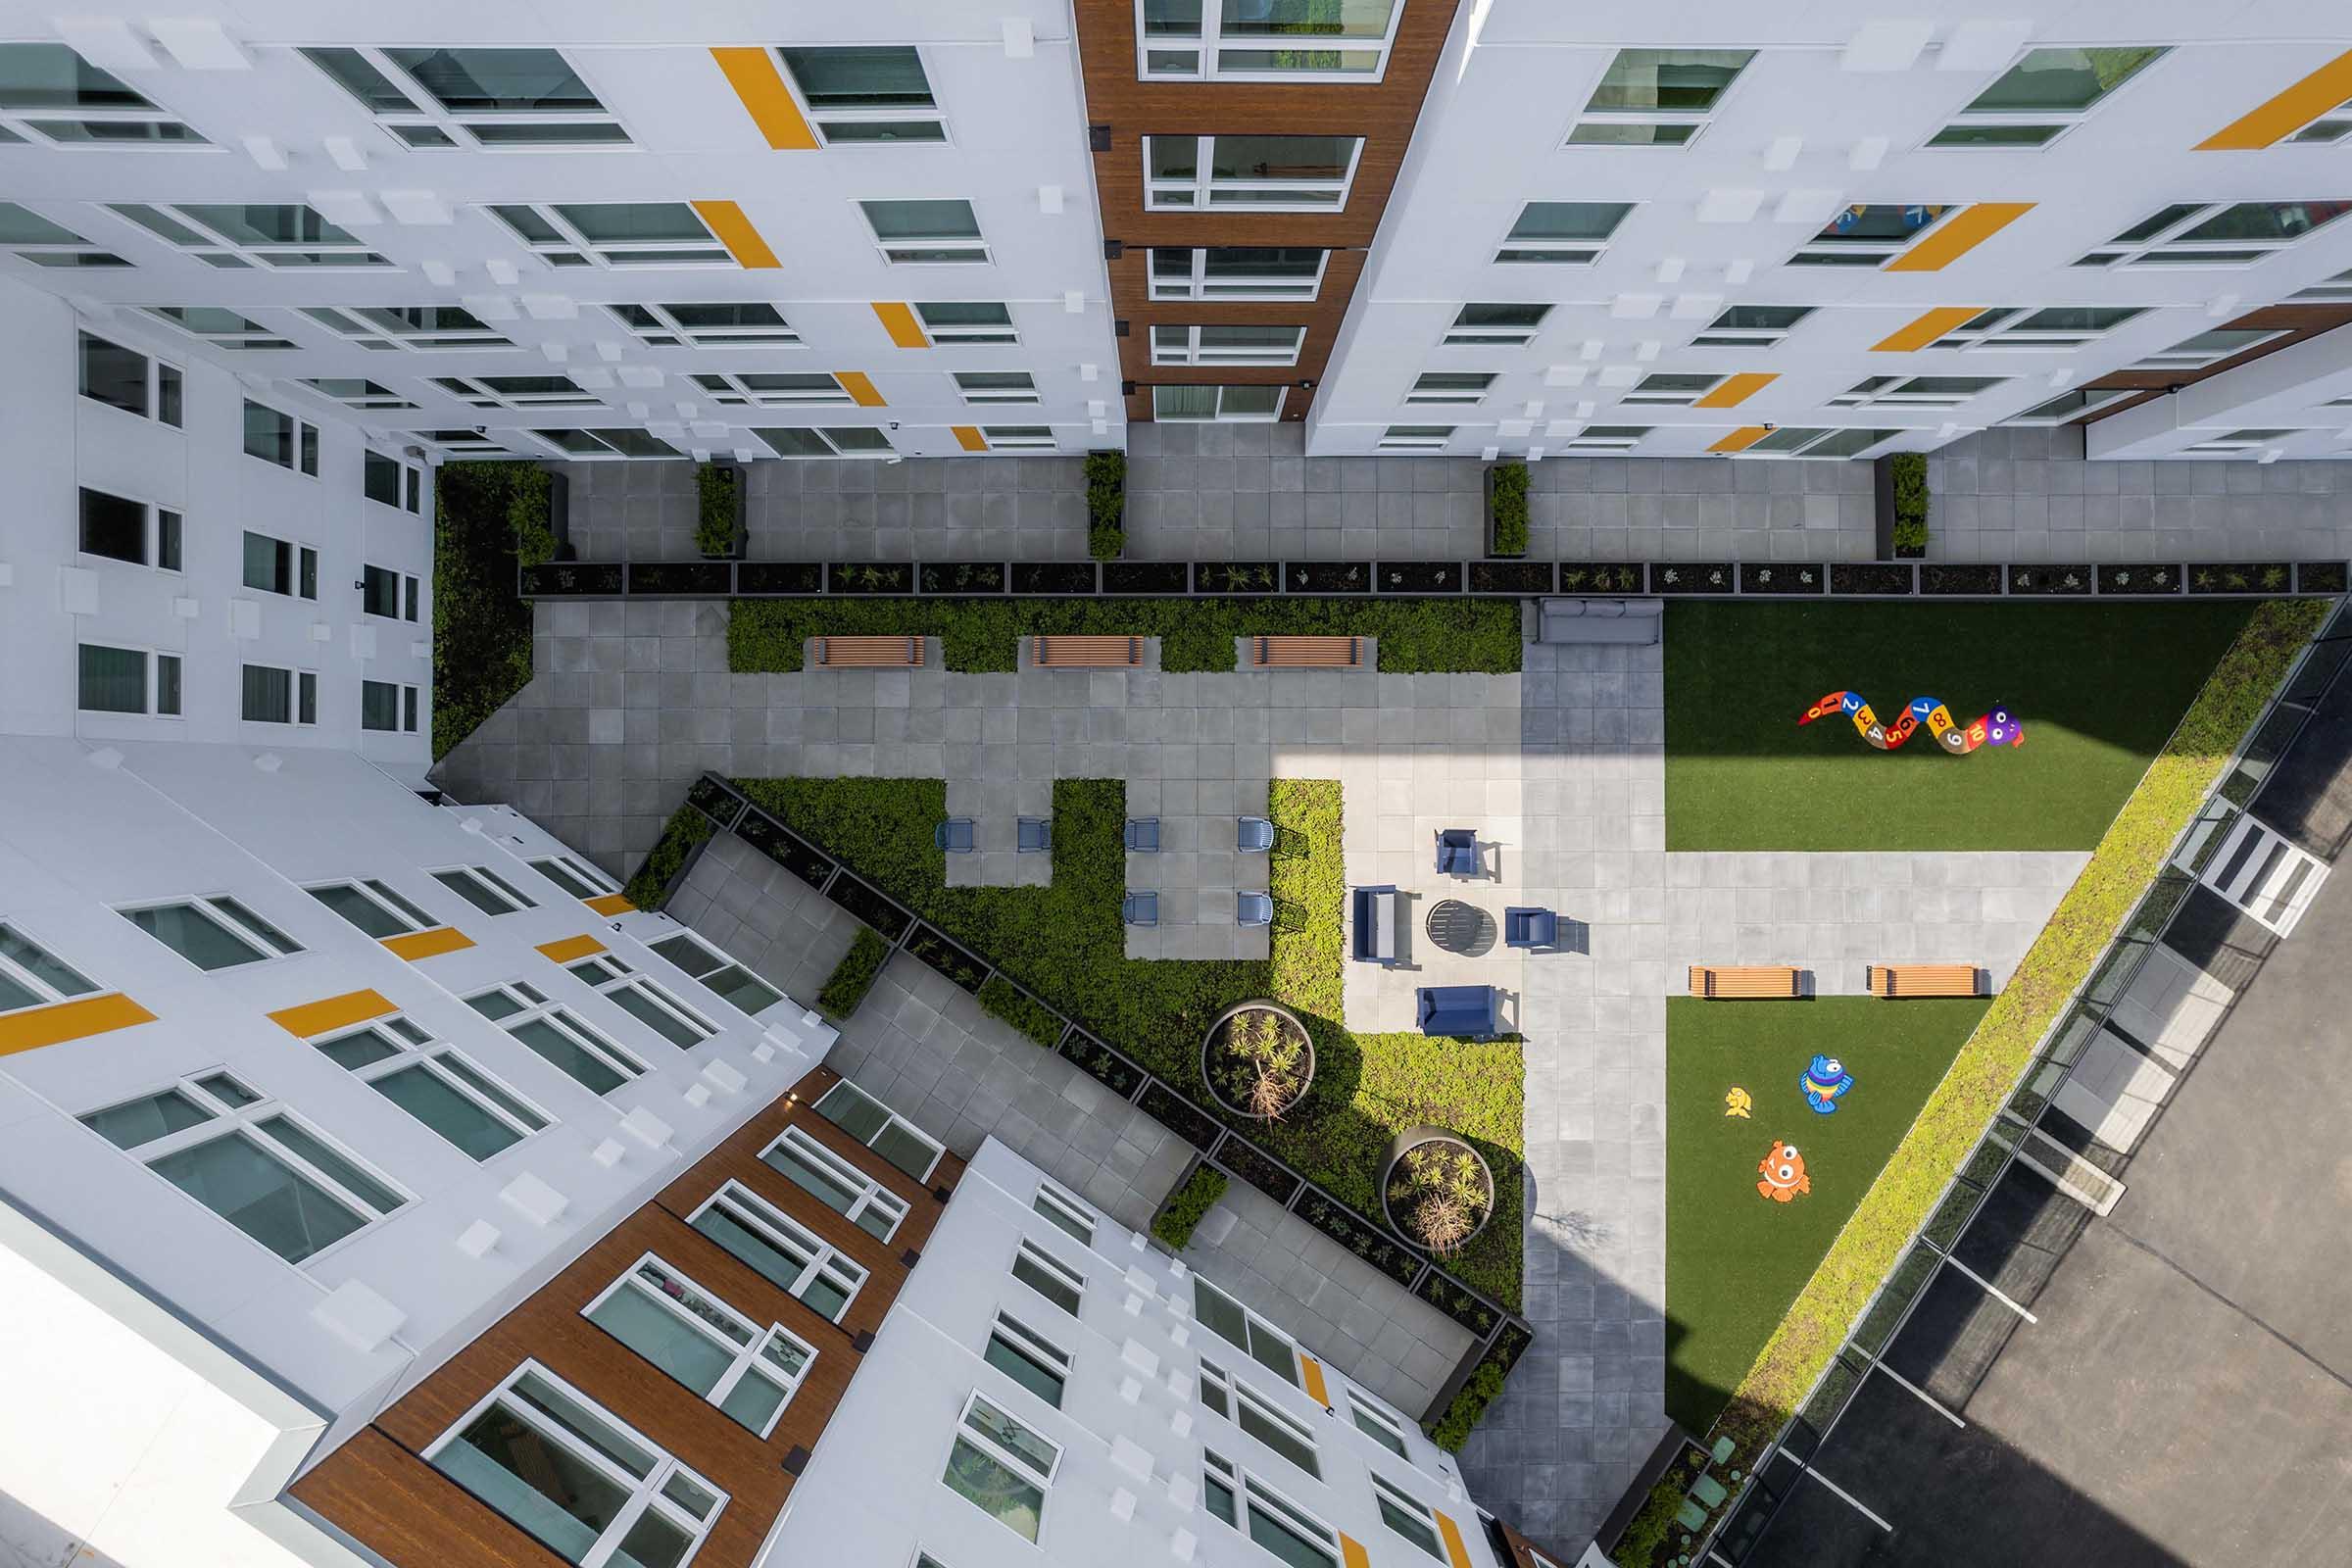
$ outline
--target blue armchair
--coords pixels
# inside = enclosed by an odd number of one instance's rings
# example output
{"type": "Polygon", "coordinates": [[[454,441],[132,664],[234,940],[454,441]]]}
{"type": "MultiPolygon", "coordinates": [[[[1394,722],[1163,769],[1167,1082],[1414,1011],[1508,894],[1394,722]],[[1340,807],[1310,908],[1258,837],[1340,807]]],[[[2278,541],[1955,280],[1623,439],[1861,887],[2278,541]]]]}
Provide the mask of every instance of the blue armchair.
{"type": "Polygon", "coordinates": [[[972,853],[975,848],[975,833],[973,819],[966,817],[951,817],[935,828],[935,846],[945,852],[955,854],[972,853]]]}
{"type": "Polygon", "coordinates": [[[1266,852],[1271,850],[1275,836],[1273,825],[1268,819],[1250,816],[1237,817],[1237,851],[1242,852],[1266,852]]]}
{"type": "Polygon", "coordinates": [[[1352,895],[1353,934],[1352,952],[1355,959],[1388,965],[1397,962],[1401,898],[1398,889],[1392,884],[1354,889],[1352,895]]]}
{"type": "Polygon", "coordinates": [[[1017,821],[1016,853],[1039,853],[1050,850],[1050,818],[1020,817],[1017,821]]]}
{"type": "Polygon", "coordinates": [[[1504,911],[1504,938],[1506,947],[1516,949],[1551,948],[1556,945],[1558,917],[1554,911],[1540,907],[1509,906],[1504,911]]]}
{"type": "Polygon", "coordinates": [[[1130,853],[1158,853],[1160,846],[1160,822],[1156,817],[1127,819],[1124,830],[1124,847],[1130,853]]]}
{"type": "Polygon", "coordinates": [[[1419,1027],[1426,1036],[1461,1038],[1476,1041],[1493,1040],[1498,1032],[1497,993],[1493,987],[1472,985],[1417,988],[1417,1012],[1419,1027]]]}
{"type": "Polygon", "coordinates": [[[1237,897],[1237,924],[1246,927],[1271,925],[1273,906],[1269,892],[1238,892],[1237,897]]]}
{"type": "Polygon", "coordinates": [[[1469,878],[1480,876],[1482,868],[1479,844],[1474,831],[1465,829],[1449,829],[1437,832],[1437,869],[1439,874],[1469,878]]]}
{"type": "Polygon", "coordinates": [[[1128,893],[1122,902],[1122,917],[1125,924],[1137,926],[1157,926],[1157,896],[1155,891],[1147,890],[1128,893]]]}

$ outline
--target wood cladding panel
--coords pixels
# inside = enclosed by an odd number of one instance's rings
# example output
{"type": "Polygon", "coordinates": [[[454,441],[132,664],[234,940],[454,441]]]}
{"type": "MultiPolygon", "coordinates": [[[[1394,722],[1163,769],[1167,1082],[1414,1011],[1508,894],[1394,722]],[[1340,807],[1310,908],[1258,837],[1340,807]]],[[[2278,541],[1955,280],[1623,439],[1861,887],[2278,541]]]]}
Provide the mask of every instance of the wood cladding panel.
{"type": "MultiPolygon", "coordinates": [[[[2139,405],[2175,387],[2192,385],[2352,322],[2352,306],[2333,304],[2279,304],[2256,310],[2222,323],[2214,329],[2284,330],[2289,334],[2261,344],[2209,367],[2194,369],[2116,370],[2084,382],[2083,390],[2129,388],[2138,390],[2142,395],[2128,399],[2073,422],[2085,425],[2139,405]]],[[[2183,340],[2196,334],[2183,331],[2183,340]]]]}
{"type": "Polygon", "coordinates": [[[466,1564],[472,1568],[566,1568],[565,1561],[371,1427],[354,1435],[289,1489],[293,1497],[385,1559],[404,1568],[466,1564]]]}

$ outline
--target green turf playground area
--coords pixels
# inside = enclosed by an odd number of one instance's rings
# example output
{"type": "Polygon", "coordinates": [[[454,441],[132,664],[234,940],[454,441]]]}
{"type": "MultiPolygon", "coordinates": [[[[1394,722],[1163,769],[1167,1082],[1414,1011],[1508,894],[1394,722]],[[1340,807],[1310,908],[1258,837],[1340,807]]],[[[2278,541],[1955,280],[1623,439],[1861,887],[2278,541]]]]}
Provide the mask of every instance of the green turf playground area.
{"type": "Polygon", "coordinates": [[[1990,1003],[1986,1000],[1885,1002],[1863,996],[1801,1001],[1733,1002],[1673,998],[1667,1002],[1666,1413],[1691,1432],[1706,1432],[1990,1003]],[[1794,1144],[1805,1159],[1812,1192],[1784,1204],[1758,1194],[1758,1168],[1777,1139],[1794,1144]],[[1839,1057],[1856,1082],[1832,1115],[1811,1111],[1798,1084],[1816,1053],[1839,1057]],[[1737,1086],[1753,1097],[1748,1119],[1726,1115],[1726,1095],[1737,1086]]]}
{"type": "Polygon", "coordinates": [[[1666,847],[1669,851],[2090,850],[2250,613],[2248,602],[2172,604],[1671,603],[1664,627],[1666,847]],[[2004,705],[2024,723],[2024,746],[1948,756],[1923,730],[1892,754],[1872,750],[1841,714],[1797,726],[1810,704],[1837,690],[1856,690],[1889,722],[1918,695],[1940,698],[1960,724],[2004,705]]]}

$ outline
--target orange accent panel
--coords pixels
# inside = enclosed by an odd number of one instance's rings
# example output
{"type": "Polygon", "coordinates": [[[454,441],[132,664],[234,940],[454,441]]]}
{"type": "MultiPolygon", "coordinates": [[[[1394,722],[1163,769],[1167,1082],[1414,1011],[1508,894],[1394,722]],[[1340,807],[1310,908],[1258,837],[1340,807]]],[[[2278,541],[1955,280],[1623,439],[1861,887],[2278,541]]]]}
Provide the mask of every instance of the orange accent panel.
{"type": "Polygon", "coordinates": [[[971,452],[986,452],[988,448],[986,441],[977,427],[969,426],[952,426],[952,431],[964,451],[971,452]]]}
{"type": "Polygon", "coordinates": [[[536,951],[559,964],[568,963],[585,956],[607,951],[605,945],[592,935],[584,934],[538,945],[536,951]]]}
{"type": "Polygon", "coordinates": [[[1339,1533],[1339,1539],[1342,1548],[1345,1568],[1369,1568],[1368,1556],[1362,1544],[1345,1533],[1339,1533]]]}
{"type": "Polygon", "coordinates": [[[1872,346],[1872,352],[1909,352],[1929,347],[1946,333],[1973,318],[1981,312],[1981,307],[1944,307],[1930,310],[1872,346]]]}
{"type": "Polygon", "coordinates": [[[2196,145],[2194,150],[2253,150],[2270,147],[2316,118],[2352,97],[2352,51],[2333,59],[2196,145]]]}
{"type": "Polygon", "coordinates": [[[395,1004],[372,989],[364,989],[275,1011],[267,1016],[299,1038],[308,1039],[396,1011],[395,1004]]]}
{"type": "Polygon", "coordinates": [[[729,201],[696,201],[691,204],[698,215],[745,270],[768,270],[780,268],[779,260],[736,203],[729,201]]]}
{"type": "Polygon", "coordinates": [[[1712,445],[1708,450],[1717,453],[1736,453],[1753,445],[1769,433],[1769,427],[1761,425],[1751,425],[1735,430],[1712,445]]]}
{"type": "Polygon", "coordinates": [[[1433,1509],[1452,1568],[1474,1568],[1455,1521],[1445,1513],[1433,1509]]]}
{"type": "Polygon", "coordinates": [[[611,894],[583,901],[586,907],[592,911],[604,916],[614,916],[635,910],[637,906],[623,894],[611,894]]]}
{"type": "Polygon", "coordinates": [[[396,956],[410,962],[472,947],[474,943],[455,928],[445,926],[381,940],[381,945],[396,956]]]}
{"type": "Polygon", "coordinates": [[[1299,1358],[1305,1392],[1320,1404],[1329,1409],[1332,1405],[1322,1366],[1316,1359],[1300,1351],[1299,1358]]]}
{"type": "Polygon", "coordinates": [[[1728,377],[1691,406],[1702,409],[1735,407],[1746,400],[1778,377],[1776,372],[1744,372],[1728,377]]]}
{"type": "Polygon", "coordinates": [[[122,993],[110,993],[29,1009],[0,1017],[0,1056],[101,1034],[155,1020],[154,1014],[122,993]]]}
{"type": "Polygon", "coordinates": [[[852,397],[855,404],[861,407],[886,407],[886,403],[865,373],[854,371],[835,371],[836,378],[852,397]]]}
{"type": "Polygon", "coordinates": [[[1886,271],[1925,271],[1941,270],[2033,209],[2034,203],[1984,202],[1971,205],[1926,234],[1924,238],[1886,265],[1886,271]]]}
{"type": "Polygon", "coordinates": [[[871,307],[895,345],[902,348],[925,348],[930,346],[928,337],[908,305],[904,303],[874,302],[871,307]]]}
{"type": "Polygon", "coordinates": [[[782,79],[769,50],[763,47],[711,48],[710,53],[772,150],[816,150],[820,145],[782,79]]]}

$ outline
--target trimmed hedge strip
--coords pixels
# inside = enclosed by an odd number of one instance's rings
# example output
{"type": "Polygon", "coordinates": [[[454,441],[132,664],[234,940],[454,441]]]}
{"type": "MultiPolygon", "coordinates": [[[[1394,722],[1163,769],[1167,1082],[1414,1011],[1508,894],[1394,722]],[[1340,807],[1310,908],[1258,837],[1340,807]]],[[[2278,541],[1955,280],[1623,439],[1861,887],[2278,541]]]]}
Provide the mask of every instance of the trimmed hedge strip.
{"type": "Polygon", "coordinates": [[[984,1010],[1006,1022],[1042,1048],[1052,1052],[1060,1042],[1063,1025],[1058,1015],[1001,975],[991,977],[978,993],[978,1000],[984,1010]]]}
{"type": "Polygon", "coordinates": [[[1152,1221],[1151,1233],[1174,1251],[1181,1251],[1188,1244],[1199,1222],[1229,1189],[1229,1178],[1221,1171],[1204,1164],[1197,1166],[1186,1183],[1169,1198],[1152,1221]]]}
{"type": "Polygon", "coordinates": [[[658,909],[662,906],[667,885],[685,863],[692,851],[714,834],[717,826],[703,812],[690,804],[680,806],[667,822],[661,837],[623,888],[624,896],[640,909],[658,909]]]}
{"type": "Polygon", "coordinates": [[[819,1010],[837,1022],[848,1019],[871,990],[892,951],[890,944],[870,928],[860,927],[849,950],[822,987],[816,1000],[819,1010]]]}
{"type": "Polygon", "coordinates": [[[515,596],[516,567],[550,560],[557,546],[552,527],[552,476],[532,463],[508,462],[445,465],[436,474],[434,525],[432,751],[437,761],[525,686],[533,674],[533,617],[530,603],[515,596]]]}

